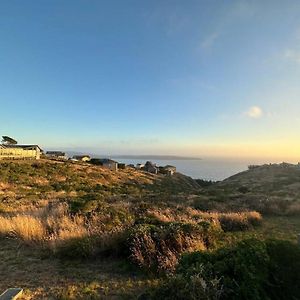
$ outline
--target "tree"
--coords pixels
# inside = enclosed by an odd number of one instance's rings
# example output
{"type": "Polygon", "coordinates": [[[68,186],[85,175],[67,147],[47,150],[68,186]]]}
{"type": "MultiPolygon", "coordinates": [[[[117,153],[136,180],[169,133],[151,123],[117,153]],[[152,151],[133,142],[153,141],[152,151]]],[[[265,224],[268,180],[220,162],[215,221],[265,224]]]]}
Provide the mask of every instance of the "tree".
{"type": "Polygon", "coordinates": [[[17,141],[12,138],[8,136],[2,136],[2,142],[3,144],[12,145],[16,145],[17,143],[17,141]]]}

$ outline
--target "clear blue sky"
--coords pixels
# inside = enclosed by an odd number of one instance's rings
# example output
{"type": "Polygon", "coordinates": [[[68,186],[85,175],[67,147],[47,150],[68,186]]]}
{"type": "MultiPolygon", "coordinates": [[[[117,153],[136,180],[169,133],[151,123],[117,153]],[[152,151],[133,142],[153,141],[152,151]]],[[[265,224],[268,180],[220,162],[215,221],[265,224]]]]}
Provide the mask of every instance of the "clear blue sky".
{"type": "Polygon", "coordinates": [[[3,0],[0,4],[0,97],[1,110],[0,134],[9,135],[24,143],[37,143],[46,148],[83,149],[100,153],[208,155],[244,155],[296,157],[300,150],[300,0],[220,1],[168,0],[56,1],[3,0]]]}

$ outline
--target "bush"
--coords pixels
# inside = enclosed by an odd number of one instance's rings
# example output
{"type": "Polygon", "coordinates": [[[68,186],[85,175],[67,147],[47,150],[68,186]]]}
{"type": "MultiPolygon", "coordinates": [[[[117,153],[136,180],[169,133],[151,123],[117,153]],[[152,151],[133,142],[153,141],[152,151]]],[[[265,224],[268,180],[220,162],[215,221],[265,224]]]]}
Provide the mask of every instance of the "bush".
{"type": "Polygon", "coordinates": [[[253,211],[254,212],[234,213],[220,214],[219,219],[221,226],[224,231],[242,231],[250,229],[253,226],[257,226],[261,224],[262,220],[262,219],[261,215],[257,212],[253,211]]]}
{"type": "Polygon", "coordinates": [[[77,237],[62,241],[56,245],[55,250],[55,255],[61,258],[74,259],[86,258],[90,257],[94,255],[96,250],[94,241],[91,237],[87,236],[82,236],[84,237],[77,237]]]}
{"type": "Polygon", "coordinates": [[[223,289],[221,283],[219,279],[206,280],[200,273],[190,276],[188,280],[184,275],[180,274],[175,275],[167,281],[164,282],[158,289],[148,293],[148,299],[167,300],[167,299],[174,300],[192,300],[201,299],[213,300],[222,299],[223,289]]]}
{"type": "Polygon", "coordinates": [[[250,191],[248,187],[246,186],[242,186],[238,188],[238,192],[239,192],[243,194],[248,193],[250,191]]]}
{"type": "Polygon", "coordinates": [[[270,262],[269,281],[266,288],[271,299],[277,300],[284,299],[300,299],[300,247],[290,242],[286,241],[275,240],[271,240],[266,242],[268,254],[270,258],[270,262]]]}
{"type": "Polygon", "coordinates": [[[183,259],[179,267],[179,272],[186,274],[188,278],[199,273],[199,267],[202,271],[203,265],[205,271],[204,276],[206,280],[217,278],[222,278],[222,282],[224,289],[222,299],[264,299],[265,294],[261,284],[266,281],[268,274],[268,269],[269,259],[266,247],[264,243],[254,239],[239,242],[235,247],[224,248],[212,253],[204,252],[197,252],[183,258],[183,259]]]}
{"type": "Polygon", "coordinates": [[[159,286],[157,290],[150,294],[150,298],[155,299],[241,299],[249,300],[278,299],[300,299],[300,247],[290,242],[277,240],[264,242],[254,239],[249,239],[238,243],[237,245],[227,248],[220,249],[214,252],[201,251],[184,255],[180,262],[175,275],[159,286]]]}
{"type": "Polygon", "coordinates": [[[248,230],[250,226],[249,225],[247,218],[244,215],[236,213],[232,213],[228,214],[224,214],[219,217],[219,219],[222,229],[227,232],[228,231],[241,231],[248,230]]]}
{"type": "Polygon", "coordinates": [[[158,226],[154,225],[137,225],[131,232],[128,239],[129,254],[132,261],[145,268],[149,270],[161,272],[173,272],[182,253],[205,249],[212,246],[215,241],[219,228],[208,222],[203,222],[199,224],[169,223],[158,226]]]}
{"type": "Polygon", "coordinates": [[[210,180],[199,179],[195,179],[195,180],[199,186],[204,187],[208,187],[218,182],[210,180]]]}

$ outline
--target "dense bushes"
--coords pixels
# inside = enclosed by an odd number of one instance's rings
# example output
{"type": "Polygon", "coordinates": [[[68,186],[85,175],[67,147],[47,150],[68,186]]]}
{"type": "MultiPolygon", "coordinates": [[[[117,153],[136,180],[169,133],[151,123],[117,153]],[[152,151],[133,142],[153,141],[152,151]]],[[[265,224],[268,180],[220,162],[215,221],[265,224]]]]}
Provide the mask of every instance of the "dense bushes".
{"type": "Polygon", "coordinates": [[[205,249],[212,246],[219,232],[219,227],[210,222],[203,222],[199,224],[170,223],[166,223],[159,226],[155,225],[144,224],[138,225],[134,228],[132,230],[128,239],[131,260],[140,266],[149,270],[170,272],[174,270],[182,253],[205,249]]]}
{"type": "Polygon", "coordinates": [[[270,266],[268,287],[268,294],[270,298],[275,300],[286,299],[300,299],[300,247],[294,245],[287,241],[278,241],[268,241],[267,245],[267,249],[270,260],[270,266]]]}
{"type": "Polygon", "coordinates": [[[199,186],[204,187],[208,187],[216,183],[216,181],[209,180],[199,179],[195,179],[195,180],[199,186]]]}
{"type": "Polygon", "coordinates": [[[254,212],[235,213],[219,214],[219,221],[223,230],[226,231],[239,231],[248,230],[254,226],[260,225],[262,221],[262,219],[261,215],[257,212],[253,211],[254,212]]]}
{"type": "Polygon", "coordinates": [[[160,286],[156,292],[150,296],[154,299],[247,299],[251,300],[268,299],[299,299],[300,295],[300,247],[289,242],[276,240],[263,242],[255,239],[240,242],[234,247],[220,249],[214,252],[201,251],[185,255],[181,261],[177,269],[176,275],[160,286]],[[195,287],[195,277],[198,283],[195,287]]]}

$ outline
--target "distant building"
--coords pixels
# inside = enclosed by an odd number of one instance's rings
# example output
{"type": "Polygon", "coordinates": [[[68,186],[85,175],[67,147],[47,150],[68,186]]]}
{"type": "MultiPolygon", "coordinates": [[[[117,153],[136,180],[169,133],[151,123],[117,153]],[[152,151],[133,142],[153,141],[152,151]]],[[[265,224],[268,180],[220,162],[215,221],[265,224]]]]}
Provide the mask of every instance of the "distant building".
{"type": "Polygon", "coordinates": [[[137,164],[136,165],[136,169],[140,170],[144,168],[144,164],[139,163],[137,164]]]}
{"type": "Polygon", "coordinates": [[[44,151],[37,145],[20,145],[12,144],[14,145],[7,144],[3,144],[1,145],[0,146],[0,159],[40,159],[41,153],[44,151]]]}
{"type": "Polygon", "coordinates": [[[152,163],[151,161],[147,161],[144,167],[143,168],[145,171],[150,173],[157,174],[158,172],[158,166],[157,168],[156,164],[152,163]]]}
{"type": "Polygon", "coordinates": [[[73,160],[81,161],[83,162],[87,162],[91,160],[91,157],[88,155],[75,155],[74,157],[73,155],[73,160]]]}
{"type": "Polygon", "coordinates": [[[100,159],[94,158],[90,160],[91,163],[96,165],[100,165],[104,167],[113,171],[117,171],[118,169],[118,162],[115,161],[110,159],[100,159]]]}
{"type": "Polygon", "coordinates": [[[103,159],[102,162],[102,166],[109,169],[113,171],[117,171],[118,169],[118,162],[115,161],[110,159],[103,159]]]}
{"type": "Polygon", "coordinates": [[[65,153],[66,152],[56,151],[48,151],[47,150],[46,155],[48,158],[57,159],[63,159],[63,160],[67,159],[67,157],[65,153]]]}
{"type": "Polygon", "coordinates": [[[125,163],[118,163],[118,169],[125,169],[126,167],[125,163]]]}
{"type": "Polygon", "coordinates": [[[159,169],[160,173],[171,176],[174,175],[175,171],[176,173],[176,167],[171,165],[167,165],[163,167],[159,167],[159,169]]]}

